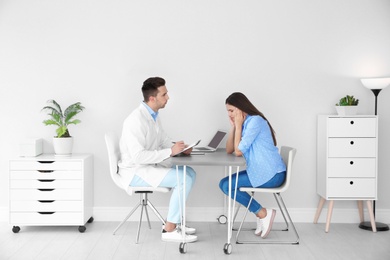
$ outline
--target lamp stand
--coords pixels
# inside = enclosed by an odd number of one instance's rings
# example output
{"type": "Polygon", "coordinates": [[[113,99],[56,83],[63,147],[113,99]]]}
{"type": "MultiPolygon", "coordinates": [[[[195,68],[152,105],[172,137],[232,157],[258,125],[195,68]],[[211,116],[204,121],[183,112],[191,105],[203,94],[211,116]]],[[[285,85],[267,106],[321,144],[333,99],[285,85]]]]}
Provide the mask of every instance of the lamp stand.
{"type": "MultiPolygon", "coordinates": [[[[389,230],[389,226],[387,224],[378,222],[375,222],[377,231],[387,231],[389,230]]],[[[359,228],[372,231],[372,229],[371,222],[367,221],[363,222],[362,221],[359,225],[359,228]]],[[[377,98],[381,90],[382,89],[371,89],[375,96],[375,115],[377,115],[377,98]]],[[[373,210],[374,218],[375,220],[376,203],[375,199],[373,202],[373,210]]]]}

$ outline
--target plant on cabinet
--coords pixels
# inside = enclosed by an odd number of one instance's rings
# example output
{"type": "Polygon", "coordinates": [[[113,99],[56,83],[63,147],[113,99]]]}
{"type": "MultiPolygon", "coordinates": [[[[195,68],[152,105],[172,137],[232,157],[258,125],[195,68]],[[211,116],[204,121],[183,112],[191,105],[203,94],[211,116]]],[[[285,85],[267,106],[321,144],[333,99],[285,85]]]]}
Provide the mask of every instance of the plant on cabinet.
{"type": "Polygon", "coordinates": [[[81,122],[79,119],[75,119],[74,117],[85,109],[79,101],[67,107],[63,112],[60,105],[54,100],[47,100],[48,105],[43,108],[42,111],[48,111],[49,119],[42,121],[46,125],[56,125],[57,127],[56,131],[57,135],[53,138],[53,142],[54,150],[56,155],[70,155],[72,152],[73,142],[73,138],[69,132],[68,125],[73,124],[77,124],[81,122]]]}
{"type": "Polygon", "coordinates": [[[342,97],[336,105],[336,110],[338,114],[338,115],[342,116],[349,115],[356,115],[357,113],[357,109],[359,101],[359,99],[355,99],[354,96],[345,95],[347,96],[343,97],[342,97]]]}

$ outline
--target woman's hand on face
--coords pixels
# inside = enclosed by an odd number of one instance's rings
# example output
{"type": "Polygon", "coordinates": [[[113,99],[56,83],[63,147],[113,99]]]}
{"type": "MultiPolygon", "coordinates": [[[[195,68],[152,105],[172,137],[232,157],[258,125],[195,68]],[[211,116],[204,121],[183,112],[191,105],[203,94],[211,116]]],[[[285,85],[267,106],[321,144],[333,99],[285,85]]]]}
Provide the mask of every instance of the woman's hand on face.
{"type": "Polygon", "coordinates": [[[235,127],[241,127],[245,119],[245,115],[244,114],[240,109],[236,108],[235,111],[234,121],[235,127]]]}

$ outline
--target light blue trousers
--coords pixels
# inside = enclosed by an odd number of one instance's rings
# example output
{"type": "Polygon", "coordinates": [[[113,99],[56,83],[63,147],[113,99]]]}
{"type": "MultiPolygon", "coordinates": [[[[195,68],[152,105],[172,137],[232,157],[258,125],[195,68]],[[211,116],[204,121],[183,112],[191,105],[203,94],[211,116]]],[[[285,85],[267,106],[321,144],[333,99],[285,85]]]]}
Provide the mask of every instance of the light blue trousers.
{"type": "MultiPolygon", "coordinates": [[[[178,224],[181,223],[180,214],[180,208],[183,209],[183,205],[180,205],[180,201],[183,202],[183,189],[182,191],[183,183],[183,166],[179,166],[178,170],[179,184],[177,181],[176,166],[173,166],[167,174],[158,187],[165,187],[172,188],[172,193],[169,204],[169,208],[167,217],[167,221],[169,222],[178,224]]],[[[186,169],[186,199],[188,199],[188,196],[195,182],[196,177],[196,173],[191,167],[187,166],[186,169]]],[[[135,187],[140,186],[151,186],[141,178],[135,175],[131,181],[130,185],[135,187]]]]}

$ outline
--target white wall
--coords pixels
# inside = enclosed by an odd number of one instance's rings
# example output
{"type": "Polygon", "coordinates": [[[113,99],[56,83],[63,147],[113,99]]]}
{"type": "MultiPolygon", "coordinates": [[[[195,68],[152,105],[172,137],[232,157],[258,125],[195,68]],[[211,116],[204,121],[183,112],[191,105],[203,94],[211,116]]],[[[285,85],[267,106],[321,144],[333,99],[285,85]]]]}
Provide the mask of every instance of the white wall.
{"type": "MultiPolygon", "coordinates": [[[[273,1],[204,0],[194,1],[173,0],[157,1],[118,1],[0,0],[0,108],[2,112],[0,141],[0,207],[5,212],[8,205],[8,159],[17,156],[19,141],[26,137],[44,137],[44,152],[53,152],[52,143],[55,127],[45,127],[41,122],[47,117],[40,111],[47,99],[54,99],[64,106],[80,100],[87,110],[80,114],[81,124],[69,128],[75,139],[74,153],[93,153],[95,160],[95,210],[120,209],[129,205],[129,197],[111,182],[108,172],[108,164],[103,135],[110,130],[120,133],[122,121],[141,101],[141,83],[149,76],[165,77],[171,100],[161,114],[166,129],[173,138],[191,141],[200,138],[207,141],[216,129],[229,127],[224,105],[225,98],[233,91],[240,91],[246,94],[271,122],[276,131],[279,144],[293,146],[298,149],[292,186],[286,195],[286,204],[297,213],[309,212],[302,220],[311,222],[319,199],[316,193],[316,118],[318,114],[335,114],[334,104],[344,95],[351,94],[360,99],[359,114],[374,114],[374,95],[360,84],[360,78],[390,76],[390,0],[273,1]]],[[[380,135],[379,182],[378,187],[377,216],[387,216],[386,222],[390,222],[390,176],[388,172],[390,168],[390,89],[386,89],[379,95],[380,135]]],[[[206,211],[221,207],[224,198],[216,187],[224,169],[198,167],[198,179],[187,205],[195,212],[198,207],[206,211]]],[[[346,208],[355,214],[356,203],[351,202],[337,202],[334,215],[346,208]]],[[[168,204],[169,195],[152,198],[157,206],[164,207],[168,204]]],[[[272,197],[260,200],[266,206],[274,204],[272,197]]],[[[138,199],[132,197],[130,205],[138,199]]]]}

